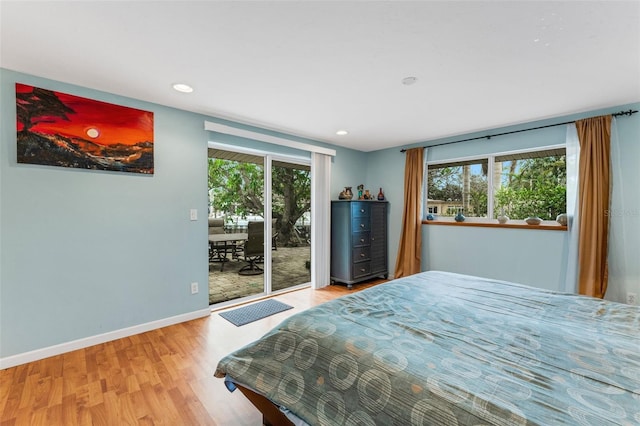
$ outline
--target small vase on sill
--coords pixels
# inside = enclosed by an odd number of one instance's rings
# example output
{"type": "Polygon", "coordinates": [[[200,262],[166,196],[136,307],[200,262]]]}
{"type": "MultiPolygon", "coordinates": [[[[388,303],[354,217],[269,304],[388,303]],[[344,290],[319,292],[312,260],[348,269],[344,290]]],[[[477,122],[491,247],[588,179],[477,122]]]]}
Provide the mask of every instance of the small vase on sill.
{"type": "Polygon", "coordinates": [[[568,222],[568,217],[566,213],[562,213],[557,216],[556,220],[559,224],[563,226],[567,226],[568,222]]]}
{"type": "Polygon", "coordinates": [[[539,225],[542,223],[542,219],[536,216],[530,216],[526,218],[525,221],[528,225],[532,225],[534,226],[539,225]]]}
{"type": "Polygon", "coordinates": [[[466,217],[462,214],[462,210],[459,210],[457,214],[454,218],[455,221],[458,222],[464,222],[465,218],[466,217]]]}
{"type": "Polygon", "coordinates": [[[509,221],[509,217],[505,214],[504,208],[502,209],[501,210],[500,214],[497,218],[497,219],[500,224],[504,224],[508,222],[509,221]]]}

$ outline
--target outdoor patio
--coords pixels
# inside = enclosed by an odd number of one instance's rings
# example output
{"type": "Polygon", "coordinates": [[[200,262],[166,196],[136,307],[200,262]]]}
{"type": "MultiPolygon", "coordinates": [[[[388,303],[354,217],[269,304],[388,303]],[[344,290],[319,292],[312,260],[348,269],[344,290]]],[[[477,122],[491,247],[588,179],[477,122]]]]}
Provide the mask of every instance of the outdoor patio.
{"type": "MultiPolygon", "coordinates": [[[[231,259],[225,263],[221,273],[221,262],[210,262],[209,267],[209,303],[214,304],[262,293],[263,289],[264,274],[248,276],[238,274],[239,269],[247,263],[240,257],[239,259],[231,259]]],[[[310,269],[307,268],[307,264],[310,260],[310,245],[300,247],[279,247],[271,252],[273,268],[272,287],[273,291],[281,290],[310,281],[310,269]]]]}

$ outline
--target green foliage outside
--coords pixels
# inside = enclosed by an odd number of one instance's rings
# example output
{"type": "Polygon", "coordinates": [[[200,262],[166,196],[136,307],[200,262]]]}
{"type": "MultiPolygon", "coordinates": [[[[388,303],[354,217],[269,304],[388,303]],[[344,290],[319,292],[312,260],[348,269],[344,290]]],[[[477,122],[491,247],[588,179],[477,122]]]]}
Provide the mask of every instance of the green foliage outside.
{"type": "MultiPolygon", "coordinates": [[[[551,156],[517,160],[503,162],[502,181],[494,196],[494,214],[496,218],[503,210],[510,219],[524,219],[530,216],[537,216],[545,220],[554,220],[558,214],[566,212],[566,165],[565,156],[551,156]]],[[[452,201],[463,204],[463,165],[454,167],[428,168],[428,198],[434,200],[452,201]]],[[[467,216],[486,217],[488,201],[487,190],[487,170],[482,166],[482,171],[470,174],[469,208],[463,213],[467,216]]],[[[453,216],[456,212],[442,211],[441,216],[453,216]]],[[[480,165],[474,165],[475,169],[478,170],[480,165]]]]}
{"type": "Polygon", "coordinates": [[[496,191],[495,198],[495,211],[497,216],[503,208],[506,214],[512,219],[524,219],[530,216],[537,216],[545,220],[555,220],[558,214],[566,213],[566,165],[565,156],[552,156],[548,157],[519,160],[517,170],[513,170],[509,163],[504,163],[504,169],[509,169],[503,176],[503,186],[496,191]]]}
{"type": "Polygon", "coordinates": [[[226,215],[236,215],[242,218],[252,215],[262,215],[264,210],[263,195],[264,172],[262,167],[252,163],[243,163],[219,159],[209,158],[208,173],[208,187],[213,196],[210,201],[214,211],[222,212],[226,215]]]}
{"type": "MultiPolygon", "coordinates": [[[[454,166],[456,167],[428,168],[428,197],[433,200],[453,201],[462,204],[463,202],[463,166],[454,166]]],[[[483,167],[482,174],[476,174],[471,173],[470,178],[469,208],[463,213],[467,216],[480,217],[486,217],[488,212],[487,207],[488,203],[486,170],[483,167]]],[[[442,216],[454,216],[458,211],[444,211],[439,214],[442,216]]]]}
{"type": "Polygon", "coordinates": [[[444,167],[442,168],[428,168],[428,198],[435,200],[443,200],[462,201],[462,183],[461,181],[462,167],[444,167]]]}
{"type": "MultiPolygon", "coordinates": [[[[253,215],[262,216],[264,212],[264,171],[262,166],[254,163],[238,162],[220,159],[209,158],[208,175],[209,192],[212,196],[211,205],[214,211],[222,213],[226,216],[236,216],[243,218],[253,215]]],[[[272,176],[272,215],[276,222],[276,230],[279,244],[286,246],[293,246],[299,244],[300,240],[295,236],[295,224],[306,212],[310,211],[311,201],[311,180],[309,171],[295,168],[274,166],[272,176]]]]}

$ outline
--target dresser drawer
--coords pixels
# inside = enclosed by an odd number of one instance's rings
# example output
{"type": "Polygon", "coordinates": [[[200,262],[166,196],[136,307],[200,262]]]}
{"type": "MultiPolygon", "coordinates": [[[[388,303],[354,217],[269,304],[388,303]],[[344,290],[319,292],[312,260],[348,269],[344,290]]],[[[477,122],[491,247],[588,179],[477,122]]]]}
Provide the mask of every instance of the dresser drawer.
{"type": "Polygon", "coordinates": [[[357,217],[352,219],[352,231],[355,233],[359,232],[368,231],[370,230],[370,222],[369,217],[357,217]]]}
{"type": "Polygon", "coordinates": [[[364,261],[369,261],[370,259],[370,248],[367,246],[362,246],[364,247],[359,247],[353,248],[352,253],[352,259],[353,263],[356,263],[364,261]]]}
{"type": "Polygon", "coordinates": [[[360,263],[354,263],[353,266],[353,278],[355,279],[370,274],[371,268],[371,263],[369,262],[362,262],[360,263]]]}
{"type": "Polygon", "coordinates": [[[360,202],[356,203],[351,204],[352,217],[354,218],[361,217],[367,217],[367,219],[370,215],[370,205],[368,205],[364,202],[360,202]]]}
{"type": "Polygon", "coordinates": [[[371,240],[370,239],[370,232],[366,231],[367,232],[354,232],[352,235],[352,247],[357,247],[361,246],[370,245],[371,240]]]}

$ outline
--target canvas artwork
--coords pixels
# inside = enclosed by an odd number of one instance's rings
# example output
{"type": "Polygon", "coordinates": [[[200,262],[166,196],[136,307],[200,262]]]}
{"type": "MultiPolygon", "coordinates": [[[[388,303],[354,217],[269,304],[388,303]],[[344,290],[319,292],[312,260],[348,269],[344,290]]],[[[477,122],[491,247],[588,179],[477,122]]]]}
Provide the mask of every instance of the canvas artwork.
{"type": "Polygon", "coordinates": [[[150,174],[154,173],[153,113],[146,111],[89,99],[18,83],[16,84],[17,134],[17,163],[24,163],[76,168],[150,174]]]}

